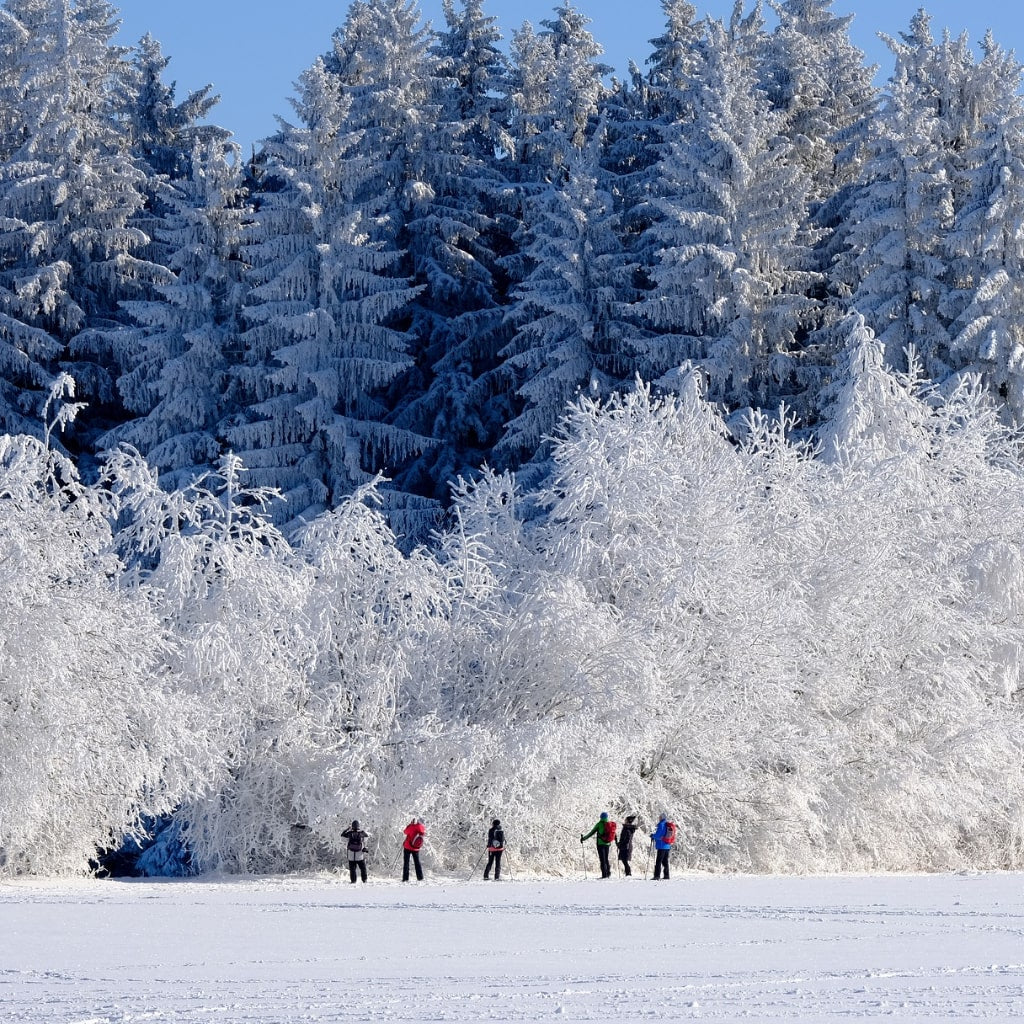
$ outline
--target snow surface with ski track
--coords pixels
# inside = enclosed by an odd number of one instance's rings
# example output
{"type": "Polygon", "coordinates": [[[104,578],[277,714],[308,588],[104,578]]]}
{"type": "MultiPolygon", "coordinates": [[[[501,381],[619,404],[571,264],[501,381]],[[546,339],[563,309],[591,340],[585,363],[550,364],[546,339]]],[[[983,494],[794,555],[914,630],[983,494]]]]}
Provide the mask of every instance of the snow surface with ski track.
{"type": "Polygon", "coordinates": [[[18,881],[0,885],[0,1020],[8,1024],[126,1024],[132,1022],[281,1024],[340,1021],[739,1020],[816,1022],[879,1017],[907,1020],[1010,1020],[1024,1016],[1024,877],[1016,874],[801,877],[683,875],[657,884],[642,878],[581,881],[433,879],[410,885],[376,879],[354,887],[343,877],[208,878],[184,881],[18,881]]]}

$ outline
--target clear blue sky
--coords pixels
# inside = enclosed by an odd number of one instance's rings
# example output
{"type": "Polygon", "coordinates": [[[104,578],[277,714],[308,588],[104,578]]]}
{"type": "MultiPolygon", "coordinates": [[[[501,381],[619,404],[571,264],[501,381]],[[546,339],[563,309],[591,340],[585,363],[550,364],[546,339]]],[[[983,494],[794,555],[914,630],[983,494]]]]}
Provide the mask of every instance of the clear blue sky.
{"type": "MultiPolygon", "coordinates": [[[[170,0],[161,4],[149,0],[112,0],[122,13],[121,41],[135,42],[148,31],[160,41],[165,54],[172,58],[167,77],[178,82],[179,95],[211,82],[222,99],[212,118],[233,132],[245,148],[275,130],[274,114],[291,115],[289,100],[298,74],[329,47],[332,31],[344,21],[348,0],[170,0]]],[[[591,30],[606,52],[606,62],[623,72],[631,58],[642,66],[649,51],[647,40],[661,33],[663,22],[660,0],[576,0],[575,5],[592,19],[591,30]]],[[[1018,0],[933,0],[923,6],[931,13],[936,36],[947,26],[955,35],[965,30],[975,42],[991,27],[1001,45],[1024,56],[1024,5],[1018,0]]],[[[907,27],[921,0],[833,0],[835,13],[854,13],[852,39],[887,76],[890,66],[888,51],[876,36],[879,31],[894,35],[907,27]]],[[[490,0],[487,9],[497,18],[506,37],[525,19],[537,25],[551,14],[557,0],[490,0]]],[[[727,17],[732,8],[732,0],[692,0],[701,16],[727,17]]],[[[420,0],[424,16],[443,26],[440,0],[420,0]]]]}

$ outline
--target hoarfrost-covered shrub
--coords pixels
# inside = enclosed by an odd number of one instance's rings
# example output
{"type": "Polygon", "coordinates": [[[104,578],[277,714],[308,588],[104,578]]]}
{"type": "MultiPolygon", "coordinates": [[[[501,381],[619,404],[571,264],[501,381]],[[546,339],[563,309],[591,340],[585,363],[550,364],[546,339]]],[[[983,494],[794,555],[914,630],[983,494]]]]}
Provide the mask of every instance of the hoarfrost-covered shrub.
{"type": "Polygon", "coordinates": [[[182,652],[176,669],[207,710],[213,744],[207,791],[182,803],[175,814],[197,865],[204,869],[262,872],[330,867],[343,859],[343,828],[375,804],[378,774],[408,679],[409,642],[441,608],[442,592],[432,583],[429,560],[401,554],[381,514],[368,507],[374,492],[366,488],[307,526],[294,549],[260,510],[268,495],[242,485],[243,468],[234,457],[184,491],[167,496],[135,458],[123,455],[112,469],[113,487],[130,516],[126,530],[137,552],[148,554],[153,564],[143,574],[145,586],[182,652]]]}
{"type": "MultiPolygon", "coordinates": [[[[518,735],[517,702],[540,690],[549,707],[572,707],[572,695],[608,674],[626,684],[607,707],[590,698],[571,713],[598,738],[600,768],[595,769],[586,744],[574,756],[588,782],[564,774],[565,791],[544,794],[545,808],[570,817],[605,804],[614,812],[638,811],[646,822],[668,809],[682,826],[681,848],[692,866],[766,870],[951,867],[1018,863],[1024,790],[1018,710],[1020,623],[1014,609],[1024,483],[1015,448],[977,383],[968,381],[944,397],[884,368],[878,343],[853,319],[848,377],[839,383],[837,402],[844,409],[826,457],[787,438],[786,420],[753,415],[742,439],[732,439],[690,375],[678,396],[656,399],[642,386],[603,405],[584,399],[570,413],[554,453],[555,473],[538,498],[549,512],[523,549],[540,569],[518,573],[514,607],[521,616],[549,580],[576,596],[574,612],[546,594],[540,601],[571,637],[552,630],[519,635],[511,608],[487,643],[505,652],[505,665],[528,661],[534,669],[495,705],[494,677],[476,711],[518,735]],[[578,643],[603,612],[605,644],[578,643]],[[578,677],[551,671],[561,657],[577,666],[578,677]]],[[[517,814],[537,814],[516,800],[517,814]]]]}
{"type": "Polygon", "coordinates": [[[749,870],[943,869],[1020,864],[1024,794],[1019,696],[1024,624],[1024,483],[1018,439],[1004,428],[978,380],[967,376],[944,394],[885,367],[878,340],[852,315],[828,433],[817,447],[790,439],[790,418],[751,413],[738,437],[703,397],[697,373],[681,373],[679,394],[657,397],[643,384],[604,403],[584,398],[571,408],[552,447],[552,471],[543,489],[523,495],[513,477],[489,472],[458,486],[450,525],[431,551],[402,552],[367,488],[309,524],[292,546],[260,511],[267,494],[244,487],[236,458],[185,490],[166,493],[135,453],[111,454],[103,500],[43,447],[19,438],[3,440],[7,636],[0,669],[11,754],[0,778],[0,818],[10,870],[80,870],[91,852],[179,798],[173,819],[197,866],[244,872],[336,868],[345,858],[341,831],[354,816],[368,824],[378,872],[397,854],[402,827],[415,815],[428,821],[428,865],[463,870],[478,857],[488,820],[501,817],[518,867],[570,872],[579,865],[578,836],[603,811],[638,814],[644,829],[664,810],[680,825],[679,859],[691,868],[749,870]],[[201,708],[202,728],[187,728],[189,707],[201,708]]]}
{"type": "Polygon", "coordinates": [[[167,661],[168,643],[147,600],[121,585],[122,566],[113,551],[106,498],[80,482],[71,464],[38,441],[22,436],[0,439],[0,731],[0,871],[9,874],[87,873],[98,852],[141,830],[143,816],[168,812],[196,781],[191,768],[202,742],[201,720],[192,701],[178,693],[167,661]]]}

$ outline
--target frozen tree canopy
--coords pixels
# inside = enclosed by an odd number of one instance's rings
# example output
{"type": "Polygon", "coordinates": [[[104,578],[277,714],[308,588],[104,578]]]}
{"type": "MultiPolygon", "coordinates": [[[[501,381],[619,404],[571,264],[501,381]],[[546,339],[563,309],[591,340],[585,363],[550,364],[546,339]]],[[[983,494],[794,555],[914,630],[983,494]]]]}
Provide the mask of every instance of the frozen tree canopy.
{"type": "Polygon", "coordinates": [[[564,868],[550,829],[590,819],[597,807],[648,818],[671,809],[689,866],[754,870],[917,869],[1020,866],[1024,847],[1021,654],[1024,632],[1024,114],[1021,66],[990,34],[979,44],[934,30],[925,11],[889,42],[895,69],[879,91],[833,0],[778,0],[770,28],[758,2],[720,22],[684,0],[662,0],[664,28],[622,81],[611,79],[584,13],[568,0],[504,40],[484,0],[445,0],[442,30],[424,24],[415,0],[356,0],[297,81],[292,113],[247,161],[218,124],[209,87],[178,99],[157,41],[115,46],[116,9],[100,0],[0,0],[0,735],[0,873],[78,873],[154,830],[171,839],[143,862],[163,870],[289,871],[336,867],[346,856],[341,831],[356,816],[385,836],[416,814],[427,818],[438,864],[463,867],[477,823],[496,815],[511,826],[522,861],[564,868]]]}
{"type": "Polygon", "coordinates": [[[556,429],[547,484],[530,492],[494,470],[458,486],[450,525],[431,548],[404,553],[378,507],[375,483],[310,522],[292,544],[263,512],[272,495],[247,486],[244,466],[230,458],[184,490],[166,491],[136,452],[112,453],[100,483],[84,484],[64,457],[25,436],[4,441],[2,500],[7,637],[0,669],[7,756],[0,780],[0,835],[7,872],[79,870],[149,813],[170,813],[198,868],[273,872],[338,865],[344,855],[341,832],[354,816],[399,830],[413,808],[432,823],[434,857],[451,867],[465,866],[467,827],[494,814],[515,825],[520,857],[551,864],[551,823],[584,821],[598,805],[651,818],[671,807],[693,867],[767,870],[1018,866],[1024,792],[1020,708],[1024,605],[1024,479],[1018,443],[976,377],[943,395],[918,374],[895,374],[862,317],[849,317],[827,441],[819,449],[790,435],[791,423],[752,412],[736,437],[691,369],[675,394],[658,397],[646,384],[609,399],[581,398],[556,429]]]}

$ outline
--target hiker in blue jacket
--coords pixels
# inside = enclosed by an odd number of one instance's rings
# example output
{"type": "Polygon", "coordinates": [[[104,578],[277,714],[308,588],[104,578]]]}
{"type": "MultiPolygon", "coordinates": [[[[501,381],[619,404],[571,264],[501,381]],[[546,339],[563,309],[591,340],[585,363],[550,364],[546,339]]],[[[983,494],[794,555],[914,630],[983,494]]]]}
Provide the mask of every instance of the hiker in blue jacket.
{"type": "Polygon", "coordinates": [[[651,835],[656,851],[656,857],[653,880],[661,880],[662,874],[665,880],[669,880],[669,854],[675,836],[669,837],[670,830],[666,815],[662,814],[654,831],[651,835]]]}

